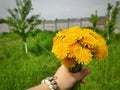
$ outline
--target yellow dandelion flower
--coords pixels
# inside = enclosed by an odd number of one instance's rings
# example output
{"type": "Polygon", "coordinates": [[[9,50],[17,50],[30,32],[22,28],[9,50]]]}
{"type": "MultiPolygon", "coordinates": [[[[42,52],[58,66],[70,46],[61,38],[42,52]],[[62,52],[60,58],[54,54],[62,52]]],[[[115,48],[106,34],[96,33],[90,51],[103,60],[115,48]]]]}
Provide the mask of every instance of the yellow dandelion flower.
{"type": "Polygon", "coordinates": [[[92,59],[92,54],[89,52],[91,51],[85,48],[83,48],[78,52],[76,54],[76,60],[78,63],[79,65],[80,63],[85,65],[90,63],[90,62],[92,59]]]}
{"type": "Polygon", "coordinates": [[[81,39],[81,43],[84,47],[88,46],[86,47],[90,48],[94,47],[92,48],[96,47],[97,41],[94,37],[88,34],[89,35],[84,36],[82,40],[81,39]]]}
{"type": "Polygon", "coordinates": [[[69,45],[73,44],[73,43],[77,42],[77,40],[76,35],[66,35],[68,36],[64,37],[63,42],[69,45]]]}
{"type": "Polygon", "coordinates": [[[63,58],[67,57],[68,49],[69,49],[67,45],[63,43],[63,44],[59,42],[59,43],[56,44],[58,45],[54,44],[53,43],[52,51],[56,56],[56,57],[60,59],[65,59],[63,58]]]}
{"type": "Polygon", "coordinates": [[[108,56],[108,48],[106,44],[102,43],[98,43],[97,48],[96,46],[96,51],[95,55],[98,60],[101,61],[104,57],[108,56]]]}
{"type": "Polygon", "coordinates": [[[53,40],[53,44],[57,44],[58,43],[63,42],[61,38],[58,38],[54,37],[53,40]]]}
{"type": "Polygon", "coordinates": [[[99,34],[90,29],[82,29],[86,32],[88,32],[91,36],[95,38],[95,39],[100,41],[101,40],[104,42],[106,42],[103,37],[99,34]]]}
{"type": "Polygon", "coordinates": [[[74,26],[70,28],[67,29],[70,31],[67,31],[73,33],[76,32],[80,32],[78,31],[83,30],[78,26],[74,26]]]}
{"type": "Polygon", "coordinates": [[[81,40],[83,37],[87,35],[84,31],[83,33],[83,30],[80,30],[80,31],[76,33],[77,40],[81,40]]]}
{"type": "Polygon", "coordinates": [[[98,40],[105,40],[101,35],[96,33],[97,34],[93,36],[98,40]]]}
{"type": "Polygon", "coordinates": [[[69,46],[69,56],[67,56],[72,58],[73,57],[74,58],[75,57],[75,53],[81,50],[82,48],[82,47],[79,43],[75,43],[69,46]]]}
{"type": "Polygon", "coordinates": [[[56,37],[63,37],[69,32],[67,30],[69,29],[65,29],[60,31],[56,34],[55,38],[56,37]]]}
{"type": "Polygon", "coordinates": [[[66,59],[62,59],[62,61],[61,61],[64,66],[65,64],[65,66],[70,68],[75,66],[76,63],[74,58],[64,58],[66,59]]]}
{"type": "Polygon", "coordinates": [[[92,30],[93,29],[83,28],[83,31],[88,33],[94,37],[95,37],[97,33],[92,30]]]}

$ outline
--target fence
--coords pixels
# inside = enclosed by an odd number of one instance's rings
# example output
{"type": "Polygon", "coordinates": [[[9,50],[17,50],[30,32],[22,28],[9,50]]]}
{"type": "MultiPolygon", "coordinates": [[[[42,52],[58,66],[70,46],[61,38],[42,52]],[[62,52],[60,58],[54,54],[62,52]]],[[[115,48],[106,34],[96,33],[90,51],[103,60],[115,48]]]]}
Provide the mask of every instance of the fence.
{"type": "Polygon", "coordinates": [[[0,33],[9,32],[9,29],[7,24],[3,23],[1,24],[0,25],[0,33]]]}
{"type": "MultiPolygon", "coordinates": [[[[62,19],[48,20],[43,20],[41,24],[39,26],[40,29],[45,30],[50,30],[54,31],[63,29],[68,28],[74,26],[87,27],[91,27],[92,25],[90,21],[89,22],[89,18],[71,18],[73,19],[67,18],[69,19],[62,19]]],[[[106,17],[101,17],[100,21],[98,22],[97,27],[101,29],[104,29],[105,24],[104,26],[105,18],[106,17]]]]}
{"type": "MultiPolygon", "coordinates": [[[[68,28],[74,26],[87,27],[91,27],[92,25],[89,20],[89,18],[69,18],[67,19],[62,19],[48,20],[42,20],[41,24],[37,27],[39,27],[39,29],[43,30],[47,30],[54,31],[63,29],[68,28]]],[[[101,16],[97,24],[97,28],[100,28],[102,31],[104,29],[105,23],[105,17],[103,16],[101,16]]],[[[0,24],[0,33],[9,32],[9,29],[7,24],[0,24]]]]}

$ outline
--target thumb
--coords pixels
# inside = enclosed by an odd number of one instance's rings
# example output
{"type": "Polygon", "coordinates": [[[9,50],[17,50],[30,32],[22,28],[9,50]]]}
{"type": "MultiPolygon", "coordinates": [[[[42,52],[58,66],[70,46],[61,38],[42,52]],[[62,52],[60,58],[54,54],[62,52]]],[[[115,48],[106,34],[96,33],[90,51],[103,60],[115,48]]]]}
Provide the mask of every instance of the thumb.
{"type": "Polygon", "coordinates": [[[86,77],[90,72],[90,69],[82,69],[82,70],[78,72],[73,74],[76,81],[79,81],[86,77]]]}

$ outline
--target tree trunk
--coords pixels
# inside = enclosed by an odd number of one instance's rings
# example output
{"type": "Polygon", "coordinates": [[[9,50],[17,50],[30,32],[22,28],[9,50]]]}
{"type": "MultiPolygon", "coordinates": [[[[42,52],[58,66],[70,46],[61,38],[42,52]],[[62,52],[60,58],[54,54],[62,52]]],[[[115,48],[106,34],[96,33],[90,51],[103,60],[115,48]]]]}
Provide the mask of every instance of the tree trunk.
{"type": "Polygon", "coordinates": [[[109,34],[107,34],[107,40],[111,39],[110,38],[109,34]]]}
{"type": "Polygon", "coordinates": [[[28,51],[27,42],[24,41],[25,51],[26,54],[28,54],[28,51]]]}
{"type": "Polygon", "coordinates": [[[111,39],[110,38],[110,35],[108,25],[106,29],[107,31],[107,40],[111,39]]]}

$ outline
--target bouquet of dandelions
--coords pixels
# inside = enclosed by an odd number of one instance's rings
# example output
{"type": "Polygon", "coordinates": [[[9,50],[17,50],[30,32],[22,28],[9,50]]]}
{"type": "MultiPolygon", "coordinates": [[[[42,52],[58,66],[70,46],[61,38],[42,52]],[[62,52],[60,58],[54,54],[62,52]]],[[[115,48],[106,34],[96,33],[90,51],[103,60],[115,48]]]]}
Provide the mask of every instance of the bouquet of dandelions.
{"type": "MultiPolygon", "coordinates": [[[[108,55],[108,50],[105,39],[100,35],[93,31],[93,30],[85,28],[80,28],[79,26],[75,26],[73,27],[59,31],[54,38],[53,41],[52,53],[54,53],[57,58],[60,59],[61,63],[65,66],[71,70],[71,72],[77,72],[81,70],[83,65],[85,65],[89,64],[92,60],[93,57],[97,58],[97,60],[102,61],[102,59],[108,55]]],[[[80,85],[78,85],[77,82],[73,88],[75,90],[80,90],[80,85]]]]}

